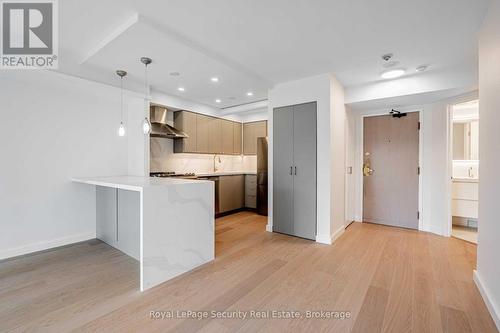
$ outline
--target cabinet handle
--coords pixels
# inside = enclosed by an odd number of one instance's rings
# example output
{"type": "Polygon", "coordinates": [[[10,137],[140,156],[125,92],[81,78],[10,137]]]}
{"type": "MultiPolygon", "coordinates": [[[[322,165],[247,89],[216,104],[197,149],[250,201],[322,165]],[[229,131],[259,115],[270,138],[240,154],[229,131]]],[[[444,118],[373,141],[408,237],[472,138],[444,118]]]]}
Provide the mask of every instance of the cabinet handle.
{"type": "Polygon", "coordinates": [[[292,175],[292,172],[293,168],[294,167],[290,166],[290,175],[292,175]]]}
{"type": "Polygon", "coordinates": [[[295,166],[294,170],[294,174],[297,175],[297,167],[295,166]]]}

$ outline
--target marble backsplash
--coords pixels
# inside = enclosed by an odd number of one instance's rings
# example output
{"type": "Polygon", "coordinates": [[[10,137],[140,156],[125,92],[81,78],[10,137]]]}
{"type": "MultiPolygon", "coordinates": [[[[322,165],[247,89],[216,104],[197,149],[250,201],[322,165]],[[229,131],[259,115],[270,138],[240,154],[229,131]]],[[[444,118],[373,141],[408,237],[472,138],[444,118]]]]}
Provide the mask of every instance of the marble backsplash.
{"type": "MultiPolygon", "coordinates": [[[[182,153],[174,154],[173,149],[173,140],[164,138],[150,138],[150,172],[156,172],[169,171],[179,173],[213,173],[214,159],[214,154],[186,154],[182,153]]],[[[216,155],[221,159],[216,158],[216,166],[218,172],[230,172],[234,171],[249,172],[255,172],[257,167],[257,161],[256,156],[248,156],[216,155]]]]}

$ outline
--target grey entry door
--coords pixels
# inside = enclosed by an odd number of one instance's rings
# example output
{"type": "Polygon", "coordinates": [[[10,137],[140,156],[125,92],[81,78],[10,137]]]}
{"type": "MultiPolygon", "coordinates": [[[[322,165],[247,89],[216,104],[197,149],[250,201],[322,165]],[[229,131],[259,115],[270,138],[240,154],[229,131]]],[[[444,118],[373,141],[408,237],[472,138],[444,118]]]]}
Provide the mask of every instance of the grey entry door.
{"type": "Polygon", "coordinates": [[[316,181],[316,156],[317,150],[316,129],[317,125],[316,102],[312,103],[302,104],[293,107],[294,121],[293,153],[294,167],[293,174],[294,172],[293,183],[294,181],[293,214],[294,219],[293,228],[293,235],[309,239],[315,240],[316,232],[316,190],[317,186],[316,181]]]}
{"type": "Polygon", "coordinates": [[[293,106],[274,108],[273,115],[273,231],[288,234],[292,234],[293,230],[293,136],[293,106]]]}
{"type": "Polygon", "coordinates": [[[395,118],[389,115],[369,117],[364,118],[363,148],[364,152],[363,163],[363,221],[413,229],[418,229],[419,160],[419,112],[412,112],[401,118],[395,118]]]}
{"type": "Polygon", "coordinates": [[[316,135],[316,123],[317,119],[316,102],[297,105],[275,108],[273,114],[273,230],[278,232],[314,240],[316,235],[316,151],[317,144],[316,135]]]}

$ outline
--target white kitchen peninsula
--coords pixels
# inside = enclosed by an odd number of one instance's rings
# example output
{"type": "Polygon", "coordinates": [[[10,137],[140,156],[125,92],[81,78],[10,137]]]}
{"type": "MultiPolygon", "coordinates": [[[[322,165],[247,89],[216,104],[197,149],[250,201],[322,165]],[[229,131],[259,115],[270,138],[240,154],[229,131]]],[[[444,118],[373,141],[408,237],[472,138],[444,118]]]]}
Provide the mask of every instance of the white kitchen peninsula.
{"type": "Polygon", "coordinates": [[[212,181],[128,176],[111,177],[73,178],[74,182],[96,186],[96,237],[139,261],[140,267],[140,289],[143,291],[157,285],[214,259],[214,186],[212,181]]]}

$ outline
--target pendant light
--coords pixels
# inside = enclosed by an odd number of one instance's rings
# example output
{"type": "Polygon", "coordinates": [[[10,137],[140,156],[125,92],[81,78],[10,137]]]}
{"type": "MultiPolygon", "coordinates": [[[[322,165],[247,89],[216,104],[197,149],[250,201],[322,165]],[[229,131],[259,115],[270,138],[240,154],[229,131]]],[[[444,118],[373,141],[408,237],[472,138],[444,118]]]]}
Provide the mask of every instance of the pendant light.
{"type": "Polygon", "coordinates": [[[122,137],[125,136],[125,127],[123,121],[123,79],[127,74],[127,72],[123,70],[117,70],[116,73],[120,78],[121,101],[120,108],[120,118],[121,120],[120,125],[118,131],[118,136],[122,137]]]}
{"type": "MultiPolygon", "coordinates": [[[[140,60],[145,66],[145,93],[144,106],[146,115],[149,114],[149,106],[150,94],[148,81],[148,77],[147,73],[148,65],[152,63],[152,59],[147,57],[141,57],[140,60]]],[[[147,115],[142,124],[143,134],[148,135],[151,131],[151,124],[149,119],[147,115]]]]}

